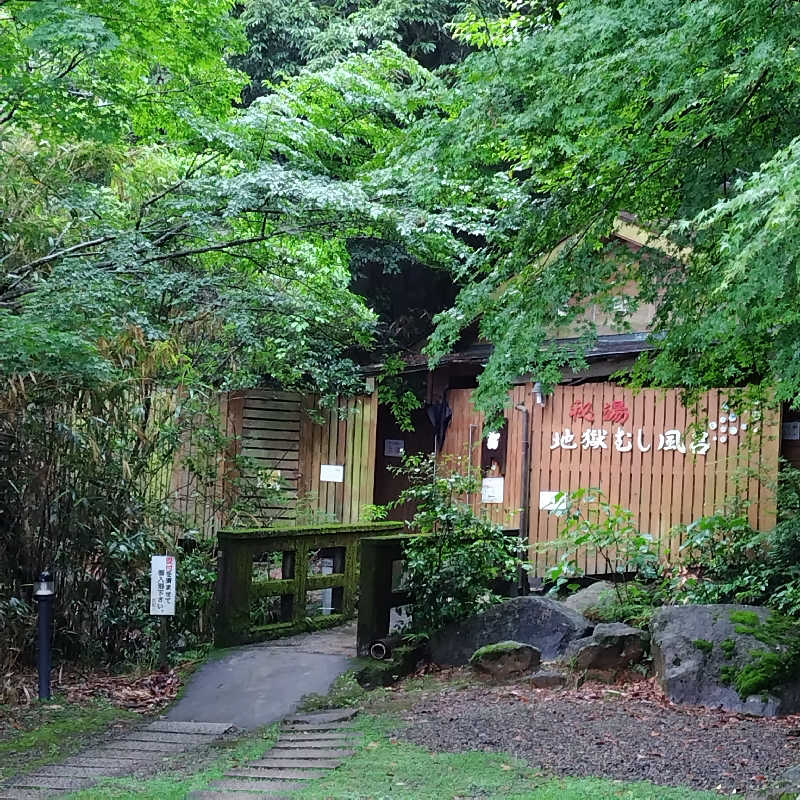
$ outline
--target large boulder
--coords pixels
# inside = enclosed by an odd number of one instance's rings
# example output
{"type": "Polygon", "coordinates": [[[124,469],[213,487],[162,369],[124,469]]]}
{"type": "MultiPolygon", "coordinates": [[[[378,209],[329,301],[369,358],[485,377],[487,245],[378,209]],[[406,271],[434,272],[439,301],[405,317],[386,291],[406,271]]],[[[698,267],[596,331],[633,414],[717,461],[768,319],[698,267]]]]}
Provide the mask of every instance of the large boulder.
{"type": "Polygon", "coordinates": [[[617,602],[617,595],[613,584],[607,581],[598,581],[570,595],[563,601],[564,605],[573,610],[588,617],[592,616],[593,611],[613,605],[617,602]]]}
{"type": "Polygon", "coordinates": [[[538,668],[541,661],[541,654],[538,649],[529,644],[512,641],[505,641],[494,644],[486,645],[476,650],[470,659],[470,664],[479,672],[488,674],[497,679],[505,679],[520,676],[538,668]]]}
{"type": "Polygon", "coordinates": [[[692,605],[661,608],[654,614],[651,625],[651,649],[656,676],[668,697],[675,702],[711,707],[763,716],[774,716],[800,712],[800,680],[746,697],[741,697],[732,682],[732,676],[753,661],[753,652],[781,651],[746,631],[753,626],[738,624],[743,615],[757,621],[760,627],[771,614],[766,608],[731,604],[714,605],[692,605]]]}
{"type": "Polygon", "coordinates": [[[575,640],[568,645],[564,658],[577,670],[616,670],[628,668],[641,660],[645,652],[647,644],[647,635],[640,629],[621,623],[597,624],[590,637],[575,640]]]}
{"type": "Polygon", "coordinates": [[[481,613],[460,622],[451,624],[433,637],[431,643],[431,655],[434,662],[443,665],[465,665],[474,652],[481,647],[501,641],[514,641],[532,645],[540,651],[543,659],[552,660],[563,653],[570,641],[587,635],[592,629],[592,624],[580,614],[565,607],[562,603],[547,597],[526,596],[514,598],[493,606],[481,613]]]}

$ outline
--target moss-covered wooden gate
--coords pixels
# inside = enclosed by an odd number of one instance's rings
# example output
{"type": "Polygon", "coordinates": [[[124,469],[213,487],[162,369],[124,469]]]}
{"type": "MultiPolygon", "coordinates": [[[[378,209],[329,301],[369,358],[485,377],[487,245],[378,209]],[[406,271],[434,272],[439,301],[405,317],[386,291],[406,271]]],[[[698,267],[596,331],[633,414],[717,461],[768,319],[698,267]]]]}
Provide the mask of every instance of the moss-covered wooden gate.
{"type": "Polygon", "coordinates": [[[318,525],[306,527],[282,527],[240,530],[221,530],[218,535],[220,559],[219,564],[215,642],[217,646],[227,646],[263,640],[292,631],[331,626],[354,615],[359,575],[359,543],[361,538],[400,533],[403,529],[403,522],[318,525]],[[320,598],[329,589],[328,597],[320,598]]]}

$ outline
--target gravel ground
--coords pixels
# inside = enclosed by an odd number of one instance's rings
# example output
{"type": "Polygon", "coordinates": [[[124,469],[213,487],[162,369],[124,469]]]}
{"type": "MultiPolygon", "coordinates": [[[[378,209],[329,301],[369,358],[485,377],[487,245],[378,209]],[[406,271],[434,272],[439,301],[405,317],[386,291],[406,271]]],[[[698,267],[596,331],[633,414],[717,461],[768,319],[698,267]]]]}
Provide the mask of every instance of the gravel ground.
{"type": "Polygon", "coordinates": [[[764,785],[800,760],[800,718],[772,720],[672,704],[664,698],[650,680],[621,687],[585,684],[580,690],[540,690],[517,685],[446,688],[432,696],[428,695],[403,715],[410,724],[396,735],[434,751],[484,750],[509,752],[550,773],[573,776],[589,776],[628,780],[646,780],[666,786],[688,786],[739,794],[764,785]]]}

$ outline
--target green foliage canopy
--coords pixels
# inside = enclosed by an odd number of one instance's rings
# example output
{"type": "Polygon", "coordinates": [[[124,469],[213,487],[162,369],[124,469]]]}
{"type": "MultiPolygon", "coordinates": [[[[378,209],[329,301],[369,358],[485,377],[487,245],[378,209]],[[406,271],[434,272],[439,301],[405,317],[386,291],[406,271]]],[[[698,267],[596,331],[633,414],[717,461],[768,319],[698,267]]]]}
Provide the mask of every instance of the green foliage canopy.
{"type": "Polygon", "coordinates": [[[777,385],[779,399],[800,398],[796,348],[800,327],[796,306],[798,250],[793,220],[797,212],[798,137],[800,130],[797,34],[800,11],[794,3],[730,0],[721,2],[573,0],[558,6],[532,9],[517,5],[508,18],[486,26],[467,19],[459,31],[478,50],[467,58],[448,90],[404,138],[384,176],[425,208],[446,208],[461,224],[474,219],[470,254],[453,267],[464,285],[455,308],[442,315],[429,349],[435,359],[452,348],[463,329],[478,319],[482,335],[496,346],[475,395],[481,408],[498,414],[510,380],[528,372],[547,383],[557,382],[564,367],[581,367],[596,331],[581,315],[589,302],[613,309],[613,295],[631,281],[636,287],[628,308],[650,301],[659,306],[653,327],[654,353],[637,380],[696,389],[763,381],[777,385]],[[608,254],[610,234],[621,212],[631,214],[654,238],[634,259],[629,250],[608,254]],[[568,350],[552,345],[553,333],[571,325],[578,342],[568,350]]]}

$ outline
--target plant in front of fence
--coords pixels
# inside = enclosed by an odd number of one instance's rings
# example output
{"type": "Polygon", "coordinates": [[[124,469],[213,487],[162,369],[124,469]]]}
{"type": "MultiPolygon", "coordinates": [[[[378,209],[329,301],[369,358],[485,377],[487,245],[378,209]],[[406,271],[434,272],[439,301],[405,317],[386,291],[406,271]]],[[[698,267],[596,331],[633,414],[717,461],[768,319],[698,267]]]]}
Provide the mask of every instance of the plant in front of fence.
{"type": "Polygon", "coordinates": [[[616,614],[626,617],[641,615],[653,601],[649,592],[643,590],[643,582],[651,582],[660,578],[661,570],[657,545],[650,534],[639,531],[631,511],[617,504],[609,503],[600,489],[582,488],[568,494],[560,493],[556,496],[554,513],[563,520],[559,538],[538,544],[539,551],[555,551],[560,553],[557,563],[549,570],[549,577],[553,582],[556,591],[569,585],[585,573],[579,563],[580,555],[597,556],[605,566],[605,573],[613,578],[617,604],[616,614]]]}
{"type": "Polygon", "coordinates": [[[769,606],[785,614],[800,617],[800,471],[785,464],[781,470],[777,493],[778,520],[772,531],[757,531],[749,523],[745,505],[734,497],[728,508],[696,520],[681,529],[683,564],[672,567],[671,600],[681,603],[742,603],[769,606]]]}
{"type": "Polygon", "coordinates": [[[476,514],[464,499],[469,494],[480,490],[480,481],[474,469],[462,471],[459,461],[439,463],[431,455],[408,455],[396,470],[409,480],[410,485],[392,505],[414,503],[418,510],[409,525],[418,535],[405,544],[405,581],[413,607],[411,629],[414,634],[430,634],[452,622],[469,617],[501,599],[497,591],[498,583],[515,580],[522,563],[518,536],[507,533],[498,525],[476,514]]]}

